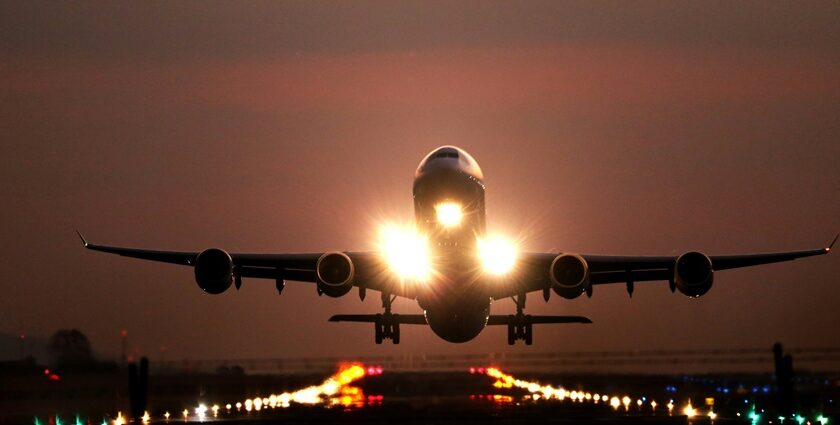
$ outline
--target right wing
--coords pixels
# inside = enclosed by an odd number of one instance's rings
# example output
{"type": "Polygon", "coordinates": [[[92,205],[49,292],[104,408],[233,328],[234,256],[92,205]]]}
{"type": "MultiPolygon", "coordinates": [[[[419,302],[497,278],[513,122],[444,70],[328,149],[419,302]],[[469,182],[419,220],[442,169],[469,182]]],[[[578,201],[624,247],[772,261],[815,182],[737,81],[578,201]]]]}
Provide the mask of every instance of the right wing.
{"type": "MultiPolygon", "coordinates": [[[[590,283],[594,285],[651,281],[664,281],[673,282],[675,265],[679,256],[628,256],[594,255],[582,254],[590,270],[590,283]]],[[[518,294],[545,290],[553,287],[549,275],[552,262],[560,253],[525,253],[520,256],[521,273],[515,281],[499,284],[493,295],[495,299],[514,296],[518,294]]],[[[716,271],[774,263],[827,254],[838,240],[839,234],[830,244],[823,248],[782,252],[733,255],[711,255],[712,270],[716,271]]]]}

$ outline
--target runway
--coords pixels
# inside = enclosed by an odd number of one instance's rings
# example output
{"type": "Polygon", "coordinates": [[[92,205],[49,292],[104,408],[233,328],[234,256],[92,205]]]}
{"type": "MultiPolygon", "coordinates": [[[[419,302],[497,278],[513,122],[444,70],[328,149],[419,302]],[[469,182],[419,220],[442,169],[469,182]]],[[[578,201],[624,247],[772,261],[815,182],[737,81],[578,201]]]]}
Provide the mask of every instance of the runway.
{"type": "MultiPolygon", "coordinates": [[[[326,376],[313,374],[289,376],[210,375],[151,375],[147,410],[132,422],[125,398],[118,400],[115,410],[96,412],[96,403],[85,403],[85,392],[77,392],[71,397],[59,394],[65,403],[53,413],[28,415],[26,422],[36,425],[99,424],[104,425],[190,423],[362,423],[415,424],[438,423],[619,423],[692,424],[711,423],[830,423],[838,419],[835,398],[840,395],[837,382],[820,377],[803,375],[800,380],[800,405],[804,410],[783,416],[777,406],[776,392],[768,375],[623,375],[611,374],[561,375],[525,373],[519,376],[494,367],[472,367],[460,372],[390,372],[381,366],[347,363],[338,365],[336,373],[326,376]],[[81,406],[73,413],[72,402],[81,406]]],[[[14,421],[8,418],[0,423],[21,423],[19,414],[14,421]]]]}

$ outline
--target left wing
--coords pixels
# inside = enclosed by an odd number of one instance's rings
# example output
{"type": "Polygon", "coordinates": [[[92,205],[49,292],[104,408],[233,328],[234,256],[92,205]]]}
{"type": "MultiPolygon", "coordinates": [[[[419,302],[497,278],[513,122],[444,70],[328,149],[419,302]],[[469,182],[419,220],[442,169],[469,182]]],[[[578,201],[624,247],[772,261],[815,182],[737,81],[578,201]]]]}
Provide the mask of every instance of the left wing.
{"type": "MultiPolygon", "coordinates": [[[[589,269],[589,284],[594,285],[616,283],[624,283],[628,285],[628,290],[632,292],[632,286],[635,282],[652,281],[668,281],[673,288],[676,263],[680,256],[625,256],[591,255],[584,254],[579,256],[586,261],[589,269]]],[[[525,253],[520,255],[520,272],[509,283],[500,285],[493,297],[497,299],[529,292],[546,290],[552,288],[552,281],[549,275],[552,262],[560,253],[525,253]]],[[[800,258],[828,254],[838,239],[839,235],[826,247],[817,249],[769,253],[734,255],[717,255],[709,256],[712,271],[717,271],[794,260],[800,258]]]]}
{"type": "MultiPolygon", "coordinates": [[[[241,277],[316,283],[316,263],[323,253],[230,253],[236,275],[241,277]]],[[[376,253],[367,252],[345,252],[351,259],[356,269],[356,276],[353,285],[404,297],[413,298],[410,288],[391,284],[391,280],[375,278],[382,272],[376,253]]],[[[164,251],[91,244],[77,231],[84,247],[88,249],[138,259],[195,267],[196,259],[201,252],[189,251],[164,251]]]]}

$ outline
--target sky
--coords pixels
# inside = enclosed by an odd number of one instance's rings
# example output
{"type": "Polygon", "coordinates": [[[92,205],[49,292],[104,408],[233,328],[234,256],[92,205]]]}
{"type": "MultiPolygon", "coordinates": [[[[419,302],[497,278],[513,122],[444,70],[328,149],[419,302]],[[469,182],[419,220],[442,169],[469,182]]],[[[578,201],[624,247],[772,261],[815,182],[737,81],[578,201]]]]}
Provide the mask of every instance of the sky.
{"type": "MultiPolygon", "coordinates": [[[[238,252],[300,252],[372,249],[378,222],[412,219],[411,186],[415,168],[424,155],[440,145],[454,144],[473,154],[485,173],[489,230],[524,237],[523,249],[601,254],[679,254],[690,250],[726,254],[824,247],[840,229],[840,5],[836,2],[495,2],[34,2],[0,2],[0,218],[2,283],[0,333],[47,336],[64,327],[82,329],[98,352],[114,357],[120,348],[119,331],[127,329],[131,348],[151,357],[207,359],[589,350],[770,347],[775,340],[797,347],[831,345],[838,318],[840,257],[830,256],[716,274],[713,290],[699,300],[670,293],[665,282],[638,284],[631,300],[622,285],[596,287],[592,299],[529,298],[528,313],[586,315],[592,326],[536,326],[534,347],[508,346],[504,327],[488,328],[471,343],[445,343],[424,327],[404,327],[400,346],[374,344],[371,325],[327,323],[333,313],[378,313],[378,296],[318,297],[313,284],[290,282],[280,297],[271,281],[245,279],[243,289],[212,297],[199,291],[189,268],[133,260],[83,250],[74,229],[99,244],[195,251],[214,246],[238,252]]],[[[492,313],[512,313],[513,302],[497,300],[492,313]]],[[[419,313],[415,302],[400,300],[396,312],[419,313]]]]}

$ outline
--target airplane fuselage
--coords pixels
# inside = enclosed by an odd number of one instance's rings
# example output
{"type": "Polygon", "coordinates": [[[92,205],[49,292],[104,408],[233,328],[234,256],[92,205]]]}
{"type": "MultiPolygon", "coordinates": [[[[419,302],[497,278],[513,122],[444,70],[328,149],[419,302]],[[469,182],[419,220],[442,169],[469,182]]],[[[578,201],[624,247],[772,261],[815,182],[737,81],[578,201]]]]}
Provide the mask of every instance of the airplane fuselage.
{"type": "Polygon", "coordinates": [[[485,188],[481,171],[474,159],[461,149],[447,146],[434,151],[421,162],[416,174],[413,189],[416,225],[419,231],[427,236],[435,272],[417,292],[417,300],[425,315],[427,323],[438,336],[450,342],[466,342],[476,337],[486,326],[489,315],[491,300],[482,277],[477,241],[486,234],[485,197],[485,188]],[[441,218],[441,207],[452,209],[451,223],[446,223],[446,217],[441,218]]]}

